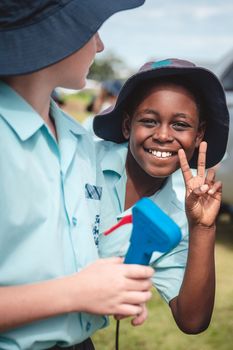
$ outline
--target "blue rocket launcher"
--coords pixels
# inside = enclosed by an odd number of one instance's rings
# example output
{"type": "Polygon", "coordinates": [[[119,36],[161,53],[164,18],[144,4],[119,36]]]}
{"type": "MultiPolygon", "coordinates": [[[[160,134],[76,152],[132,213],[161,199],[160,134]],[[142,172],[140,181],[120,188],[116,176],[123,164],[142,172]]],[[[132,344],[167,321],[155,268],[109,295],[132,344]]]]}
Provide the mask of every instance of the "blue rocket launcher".
{"type": "Polygon", "coordinates": [[[173,249],[181,240],[181,231],[177,224],[154,203],[149,198],[143,198],[136,203],[132,210],[132,219],[133,227],[130,241],[130,245],[125,257],[125,263],[130,264],[135,264],[148,265],[154,251],[167,252],[173,249]]]}

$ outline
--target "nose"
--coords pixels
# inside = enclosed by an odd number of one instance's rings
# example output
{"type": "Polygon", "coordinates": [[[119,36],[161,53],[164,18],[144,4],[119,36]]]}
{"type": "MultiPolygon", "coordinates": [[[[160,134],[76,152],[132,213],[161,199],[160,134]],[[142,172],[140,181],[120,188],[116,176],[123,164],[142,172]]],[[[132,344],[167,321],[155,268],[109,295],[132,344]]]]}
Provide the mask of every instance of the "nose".
{"type": "Polygon", "coordinates": [[[156,128],[152,136],[153,140],[156,141],[160,143],[171,142],[173,141],[173,137],[171,133],[171,131],[168,125],[160,125],[160,126],[156,128]]]}
{"type": "Polygon", "coordinates": [[[100,37],[99,33],[97,32],[95,35],[96,44],[96,48],[97,52],[102,52],[104,50],[104,46],[103,42],[100,37]]]}

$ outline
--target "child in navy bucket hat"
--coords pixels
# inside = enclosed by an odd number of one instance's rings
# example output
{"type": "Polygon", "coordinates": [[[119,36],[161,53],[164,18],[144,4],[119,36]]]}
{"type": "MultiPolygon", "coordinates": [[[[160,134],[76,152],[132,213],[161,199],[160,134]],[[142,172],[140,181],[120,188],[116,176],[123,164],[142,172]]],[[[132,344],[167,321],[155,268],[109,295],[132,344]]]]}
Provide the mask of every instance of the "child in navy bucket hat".
{"type": "MultiPolygon", "coordinates": [[[[200,333],[208,327],[213,310],[215,289],[214,247],[216,226],[215,222],[220,207],[222,183],[215,180],[215,172],[213,168],[206,170],[220,162],[224,155],[228,138],[229,118],[224,91],[218,79],[212,72],[187,61],[176,59],[169,59],[155,62],[148,62],[134,75],[129,78],[122,88],[114,106],[94,118],[94,130],[98,136],[109,141],[100,141],[96,143],[97,152],[113,203],[118,220],[131,212],[132,207],[141,197],[148,197],[178,224],[182,231],[182,239],[178,246],[167,254],[153,253],[150,263],[155,270],[152,282],[163,298],[169,305],[175,320],[180,329],[187,333],[200,333]],[[172,181],[173,173],[180,168],[183,174],[186,191],[185,199],[177,197],[172,181]],[[195,174],[191,171],[190,167],[196,168],[195,174]]],[[[131,228],[126,225],[107,236],[101,235],[99,247],[102,256],[124,256],[128,248],[131,228]]]]}
{"type": "Polygon", "coordinates": [[[0,7],[0,161],[1,174],[0,189],[1,194],[0,213],[0,349],[94,349],[89,337],[97,330],[107,325],[107,315],[114,314],[137,317],[142,309],[141,304],[150,298],[150,281],[153,271],[150,267],[126,266],[117,258],[98,260],[97,244],[99,231],[109,227],[110,210],[102,183],[102,174],[96,165],[94,147],[91,139],[84,129],[62,111],[49,96],[57,86],[80,89],[85,85],[86,76],[96,54],[105,48],[98,34],[99,27],[114,13],[142,5],[145,0],[66,0],[48,1],[9,0],[1,2],[0,7]]]}

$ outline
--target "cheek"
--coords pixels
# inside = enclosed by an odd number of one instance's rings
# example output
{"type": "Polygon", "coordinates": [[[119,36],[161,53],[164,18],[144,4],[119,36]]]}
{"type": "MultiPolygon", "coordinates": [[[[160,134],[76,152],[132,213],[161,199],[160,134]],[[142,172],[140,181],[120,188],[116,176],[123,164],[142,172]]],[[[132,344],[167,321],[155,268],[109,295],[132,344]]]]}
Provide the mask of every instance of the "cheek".
{"type": "Polygon", "coordinates": [[[152,135],[152,131],[149,129],[144,128],[140,127],[131,129],[130,136],[130,139],[133,139],[135,144],[140,145],[141,145],[152,135]]]}
{"type": "Polygon", "coordinates": [[[143,158],[143,153],[142,155],[143,150],[140,142],[138,139],[136,143],[134,137],[131,136],[133,135],[130,135],[129,148],[131,154],[134,159],[137,163],[141,163],[141,162],[143,158]]]}
{"type": "Polygon", "coordinates": [[[141,151],[143,147],[144,142],[146,138],[144,134],[144,133],[141,132],[141,130],[133,129],[133,130],[131,129],[129,136],[129,142],[131,150],[131,152],[135,154],[136,155],[135,153],[137,153],[141,151]]]}
{"type": "Polygon", "coordinates": [[[196,147],[197,139],[198,139],[196,135],[196,132],[195,134],[193,133],[188,133],[190,134],[183,135],[183,136],[180,140],[180,141],[184,148],[191,149],[196,147]]]}
{"type": "Polygon", "coordinates": [[[198,148],[200,144],[203,139],[203,135],[199,135],[201,136],[197,136],[195,142],[195,148],[198,148]]]}
{"type": "Polygon", "coordinates": [[[188,144],[187,142],[187,146],[188,147],[184,148],[186,155],[188,161],[190,161],[195,151],[195,149],[200,145],[197,145],[195,139],[194,141],[188,144]]]}

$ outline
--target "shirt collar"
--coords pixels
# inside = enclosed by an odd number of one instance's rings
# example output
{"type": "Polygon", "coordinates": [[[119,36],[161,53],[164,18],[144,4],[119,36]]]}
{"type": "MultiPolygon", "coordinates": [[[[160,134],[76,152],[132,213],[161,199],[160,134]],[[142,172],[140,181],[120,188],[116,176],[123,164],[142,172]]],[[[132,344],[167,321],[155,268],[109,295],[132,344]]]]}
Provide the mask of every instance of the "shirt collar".
{"type": "MultiPolygon", "coordinates": [[[[50,113],[55,122],[58,141],[59,147],[59,152],[61,159],[61,168],[63,173],[66,174],[67,170],[72,162],[73,157],[77,150],[78,142],[81,141],[80,137],[82,136],[89,137],[88,132],[78,123],[74,119],[70,117],[58,107],[56,103],[51,99],[50,113]]],[[[89,143],[93,142],[91,139],[89,143]]]]}
{"type": "Polygon", "coordinates": [[[174,210],[174,205],[178,208],[182,210],[184,210],[184,203],[183,203],[179,201],[175,191],[174,190],[172,180],[172,176],[169,176],[166,181],[166,182],[162,188],[153,195],[152,194],[151,199],[155,201],[161,208],[167,208],[167,213],[172,215],[172,211],[174,210]]]}
{"type": "Polygon", "coordinates": [[[122,175],[125,169],[125,164],[128,147],[128,143],[117,144],[110,142],[109,142],[105,145],[107,145],[106,150],[106,152],[103,159],[102,160],[101,166],[103,171],[111,171],[115,172],[119,175],[122,175]],[[108,149],[108,145],[110,146],[108,149]],[[113,156],[114,153],[114,158],[113,156]]]}
{"type": "MultiPolygon", "coordinates": [[[[13,89],[7,84],[1,81],[0,82],[0,114],[7,122],[16,133],[22,141],[25,141],[38,131],[43,125],[45,125],[44,121],[41,117],[26,100],[25,100],[13,89]]],[[[56,122],[56,127],[62,124],[62,125],[67,124],[70,130],[75,136],[87,133],[85,129],[71,118],[61,111],[54,101],[51,99],[51,114],[54,118],[56,122]],[[62,118],[62,122],[58,121],[62,118]]]]}
{"type": "Polygon", "coordinates": [[[0,81],[0,113],[2,116],[16,133],[22,141],[24,141],[31,137],[39,128],[44,125],[44,121],[37,112],[33,109],[31,105],[26,102],[19,94],[8,85],[0,81]]]}
{"type": "Polygon", "coordinates": [[[51,115],[54,118],[58,135],[59,137],[59,134],[65,136],[64,133],[68,132],[70,133],[71,132],[74,136],[85,135],[83,134],[88,134],[87,130],[78,123],[71,117],[70,117],[58,107],[56,103],[51,99],[50,109],[51,115]]]}

